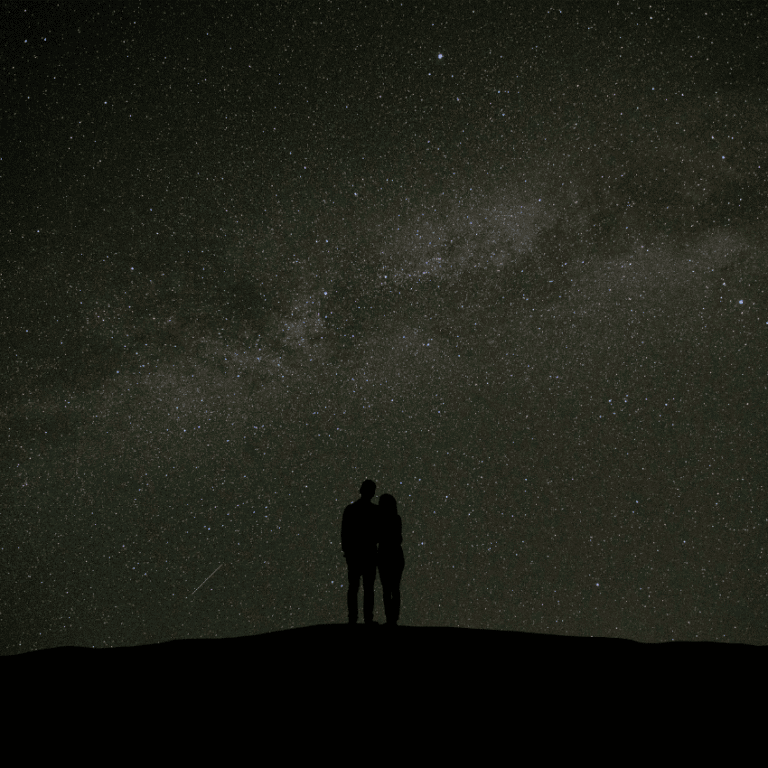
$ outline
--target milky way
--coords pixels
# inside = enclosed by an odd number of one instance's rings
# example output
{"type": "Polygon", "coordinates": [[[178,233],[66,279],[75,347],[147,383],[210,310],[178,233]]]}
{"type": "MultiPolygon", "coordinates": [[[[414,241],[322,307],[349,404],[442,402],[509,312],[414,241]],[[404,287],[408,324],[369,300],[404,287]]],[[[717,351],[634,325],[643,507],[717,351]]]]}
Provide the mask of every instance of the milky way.
{"type": "Polygon", "coordinates": [[[651,642],[692,639],[762,644],[765,635],[763,542],[768,311],[765,268],[768,119],[753,63],[764,55],[752,9],[703,4],[689,10],[551,8],[408,12],[389,5],[371,18],[333,11],[264,14],[221,2],[215,14],[184,4],[106,13],[87,6],[56,22],[39,8],[13,7],[14,70],[11,99],[2,107],[11,159],[2,163],[13,201],[1,215],[8,245],[2,342],[6,364],[2,409],[5,466],[2,549],[11,576],[0,593],[6,654],[59,645],[131,645],[183,637],[226,637],[346,620],[346,569],[340,546],[341,514],[367,476],[399,501],[405,558],[400,623],[626,637],[651,642]]]}

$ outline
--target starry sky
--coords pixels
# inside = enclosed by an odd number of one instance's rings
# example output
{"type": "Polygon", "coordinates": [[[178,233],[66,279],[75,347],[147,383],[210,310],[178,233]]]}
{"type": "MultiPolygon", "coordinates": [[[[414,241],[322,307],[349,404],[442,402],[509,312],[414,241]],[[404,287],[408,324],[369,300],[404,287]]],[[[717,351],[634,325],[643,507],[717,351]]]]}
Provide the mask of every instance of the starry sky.
{"type": "MultiPolygon", "coordinates": [[[[766,423],[768,372],[766,12],[761,3],[465,3],[315,2],[291,3],[4,3],[0,12],[5,86],[0,112],[2,256],[0,318],[2,465],[0,646],[5,654],[65,645],[127,646],[187,637],[229,637],[346,620],[346,567],[340,544],[341,514],[367,476],[398,500],[405,558],[400,623],[636,639],[766,643],[766,423]]],[[[378,580],[375,618],[385,621],[378,580]]]]}

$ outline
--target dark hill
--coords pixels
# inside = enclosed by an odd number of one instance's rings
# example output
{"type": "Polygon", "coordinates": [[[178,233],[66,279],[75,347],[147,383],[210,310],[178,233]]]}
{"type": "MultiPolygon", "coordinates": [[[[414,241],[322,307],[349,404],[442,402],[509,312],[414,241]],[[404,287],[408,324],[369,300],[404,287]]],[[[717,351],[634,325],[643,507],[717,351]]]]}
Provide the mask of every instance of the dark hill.
{"type": "Polygon", "coordinates": [[[42,690],[44,702],[65,708],[73,691],[81,703],[83,694],[94,709],[141,707],[149,717],[162,717],[165,708],[172,708],[177,719],[183,711],[205,722],[209,708],[230,708],[233,718],[310,713],[321,718],[351,710],[374,720],[382,706],[392,715],[418,716],[422,710],[496,711],[497,707],[563,715],[570,706],[574,717],[585,718],[590,707],[600,707],[601,717],[618,715],[622,708],[687,706],[713,700],[716,691],[739,691],[752,678],[766,656],[763,647],[705,642],[641,643],[627,639],[562,636],[464,628],[359,626],[314,625],[255,636],[217,639],[181,639],[152,645],[103,649],[62,647],[0,658],[6,694],[27,708],[38,706],[42,690]]]}

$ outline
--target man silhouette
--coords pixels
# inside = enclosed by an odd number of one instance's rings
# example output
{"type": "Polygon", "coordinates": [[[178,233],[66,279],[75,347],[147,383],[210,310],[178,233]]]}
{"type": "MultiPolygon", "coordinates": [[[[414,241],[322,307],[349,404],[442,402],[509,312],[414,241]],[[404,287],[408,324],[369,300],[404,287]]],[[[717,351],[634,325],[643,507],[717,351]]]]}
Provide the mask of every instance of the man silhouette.
{"type": "Polygon", "coordinates": [[[341,544],[348,568],[348,590],[347,594],[348,620],[350,624],[356,624],[358,617],[358,594],[361,575],[363,582],[363,612],[365,624],[376,624],[373,620],[374,600],[374,585],[376,576],[378,533],[378,508],[371,500],[375,494],[376,484],[367,478],[360,487],[360,499],[348,505],[343,512],[341,535],[341,544]]]}

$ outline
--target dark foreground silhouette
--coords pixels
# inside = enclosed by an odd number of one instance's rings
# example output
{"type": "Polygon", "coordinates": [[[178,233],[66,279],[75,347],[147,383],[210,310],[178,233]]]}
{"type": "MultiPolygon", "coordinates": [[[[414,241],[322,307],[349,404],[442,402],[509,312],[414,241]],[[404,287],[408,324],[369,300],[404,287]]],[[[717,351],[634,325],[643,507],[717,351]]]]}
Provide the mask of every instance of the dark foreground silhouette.
{"type": "Polygon", "coordinates": [[[164,753],[178,761],[204,765],[230,765],[244,753],[257,762],[280,760],[302,764],[359,762],[388,766],[425,762],[455,763],[457,754],[473,765],[497,758],[527,766],[538,753],[564,766],[580,759],[597,764],[603,754],[622,765],[640,752],[650,762],[667,753],[670,740],[679,753],[726,742],[730,758],[753,733],[755,743],[761,734],[759,702],[765,647],[707,642],[645,644],[623,639],[557,636],[473,629],[345,624],[306,627],[241,638],[175,640],[154,645],[103,649],[62,647],[0,658],[6,741],[39,755],[45,749],[53,758],[108,749],[141,765],[164,753]]]}
{"type": "Polygon", "coordinates": [[[240,690],[244,702],[264,702],[295,707],[300,700],[347,708],[370,704],[376,711],[382,696],[392,697],[391,711],[426,706],[503,706],[499,697],[515,706],[580,707],[600,699],[604,711],[616,698],[625,703],[649,697],[663,706],[667,695],[690,702],[699,694],[711,700],[713,685],[720,686],[727,680],[750,680],[767,654],[762,646],[708,642],[673,642],[648,644],[620,638],[582,637],[461,628],[334,624],[313,626],[237,638],[176,640],[144,646],[108,648],[62,647],[0,657],[6,699],[13,694],[30,704],[41,695],[40,684],[62,704],[73,690],[97,707],[140,700],[156,709],[172,702],[188,708],[199,705],[199,718],[213,701],[226,705],[220,698],[240,690]]]}

